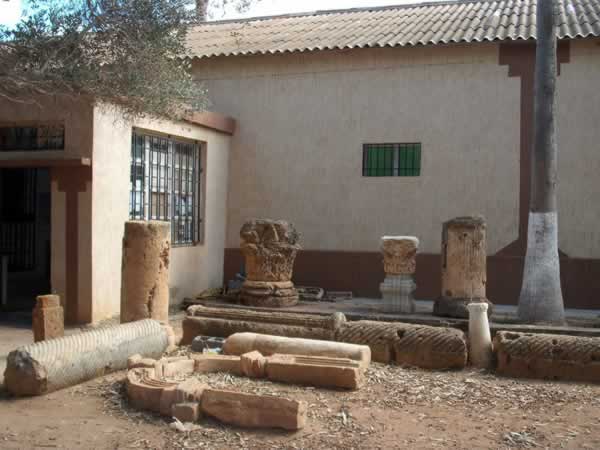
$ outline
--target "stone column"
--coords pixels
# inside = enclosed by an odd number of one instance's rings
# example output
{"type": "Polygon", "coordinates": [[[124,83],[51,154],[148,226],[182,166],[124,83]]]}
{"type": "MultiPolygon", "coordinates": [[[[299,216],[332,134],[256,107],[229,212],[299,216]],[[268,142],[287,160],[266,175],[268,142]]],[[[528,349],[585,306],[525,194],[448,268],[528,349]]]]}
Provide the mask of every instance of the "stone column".
{"type": "MultiPolygon", "coordinates": [[[[462,318],[469,318],[467,304],[474,302],[478,303],[485,302],[492,306],[486,299],[486,227],[485,220],[479,216],[455,218],[443,224],[442,241],[442,290],[441,297],[434,302],[434,315],[462,318]]],[[[488,314],[492,313],[490,308],[488,314]]]]}
{"type": "Polygon", "coordinates": [[[416,288],[413,278],[416,268],[416,257],[419,241],[416,237],[406,236],[383,236],[381,242],[381,250],[383,255],[384,265],[384,270],[386,274],[384,282],[380,284],[380,289],[384,302],[384,310],[387,312],[400,313],[415,313],[415,306],[413,294],[416,288]]]}
{"type": "Polygon", "coordinates": [[[37,342],[64,336],[64,312],[60,302],[60,297],[57,295],[44,295],[36,297],[36,305],[33,310],[32,318],[33,322],[33,326],[34,342],[37,342]]]}
{"type": "Polygon", "coordinates": [[[241,289],[240,298],[243,304],[253,306],[291,306],[298,302],[298,294],[291,280],[292,278],[293,266],[297,251],[301,248],[299,244],[299,235],[293,225],[284,221],[255,219],[247,222],[243,225],[240,232],[241,240],[241,250],[245,258],[247,278],[241,289]]]}
{"type": "Polygon", "coordinates": [[[493,355],[491,335],[487,315],[488,303],[469,303],[467,307],[469,314],[469,359],[471,364],[478,368],[488,369],[492,367],[493,361],[493,355]]]}
{"type": "Polygon", "coordinates": [[[168,324],[169,296],[168,278],[170,255],[170,223],[161,221],[127,221],[125,225],[125,232],[123,242],[121,305],[121,323],[147,319],[152,319],[168,324]]]}

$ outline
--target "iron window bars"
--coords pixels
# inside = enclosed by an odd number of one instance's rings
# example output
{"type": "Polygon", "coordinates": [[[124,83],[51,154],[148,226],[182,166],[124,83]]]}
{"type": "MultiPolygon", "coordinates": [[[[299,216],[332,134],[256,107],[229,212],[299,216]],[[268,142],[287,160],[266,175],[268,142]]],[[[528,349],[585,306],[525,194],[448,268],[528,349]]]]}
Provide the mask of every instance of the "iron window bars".
{"type": "Polygon", "coordinates": [[[41,124],[37,125],[5,126],[0,126],[0,151],[30,151],[53,150],[63,150],[65,141],[65,129],[63,124],[41,124]]]}
{"type": "Polygon", "coordinates": [[[420,176],[421,162],[421,143],[387,143],[383,144],[363,144],[363,176],[368,177],[397,176],[420,176]]]}
{"type": "Polygon", "coordinates": [[[172,138],[141,133],[134,131],[132,137],[130,191],[130,218],[136,220],[155,220],[171,222],[171,237],[173,245],[192,245],[200,241],[200,227],[202,219],[200,215],[200,178],[202,171],[200,165],[200,146],[196,143],[177,140],[172,138]]]}

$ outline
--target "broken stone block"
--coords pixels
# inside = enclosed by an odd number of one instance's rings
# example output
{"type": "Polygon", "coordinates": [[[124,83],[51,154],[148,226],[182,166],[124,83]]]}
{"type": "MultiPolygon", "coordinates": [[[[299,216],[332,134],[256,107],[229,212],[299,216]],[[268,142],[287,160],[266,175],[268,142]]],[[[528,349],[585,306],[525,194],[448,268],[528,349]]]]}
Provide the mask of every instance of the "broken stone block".
{"type": "Polygon", "coordinates": [[[297,304],[299,297],[291,281],[294,261],[299,248],[299,234],[290,222],[261,219],[255,219],[246,222],[242,227],[240,232],[241,240],[241,251],[245,257],[247,277],[242,286],[240,295],[241,303],[252,306],[289,306],[297,304]]]}
{"type": "Polygon", "coordinates": [[[188,379],[178,384],[175,390],[175,400],[177,403],[200,402],[202,395],[204,391],[208,386],[204,383],[195,378],[188,378],[188,379]]]}
{"type": "Polygon", "coordinates": [[[282,428],[288,430],[299,430],[305,426],[306,420],[307,404],[303,401],[299,401],[276,397],[255,395],[229,391],[208,389],[202,394],[201,407],[202,412],[223,422],[242,427],[267,428],[282,428]]]}
{"type": "Polygon", "coordinates": [[[243,374],[248,377],[255,378],[263,378],[266,374],[266,366],[267,360],[259,351],[253,351],[248,353],[243,354],[240,358],[241,368],[243,374]]]}
{"type": "Polygon", "coordinates": [[[201,414],[200,407],[197,402],[187,402],[185,403],[178,403],[173,405],[172,408],[171,415],[178,420],[183,423],[192,423],[197,422],[201,414]]]}
{"type": "Polygon", "coordinates": [[[413,295],[416,288],[414,281],[414,273],[416,269],[416,256],[419,243],[417,237],[405,236],[382,236],[381,250],[383,255],[384,265],[384,270],[386,274],[384,282],[380,284],[380,290],[384,303],[383,307],[385,312],[396,313],[403,313],[407,314],[414,313],[416,308],[413,295]]]}
{"type": "Polygon", "coordinates": [[[169,294],[168,281],[170,254],[170,223],[161,221],[127,221],[125,225],[125,232],[123,240],[121,306],[121,323],[130,322],[145,319],[154,319],[164,324],[168,323],[169,294]]]}
{"type": "Polygon", "coordinates": [[[237,356],[207,354],[191,355],[195,363],[195,372],[201,373],[220,372],[228,372],[240,375],[242,374],[241,363],[240,358],[237,356]]]}
{"type": "Polygon", "coordinates": [[[224,343],[224,338],[201,336],[196,336],[191,343],[191,349],[192,351],[201,353],[205,350],[220,350],[224,343]]]}
{"type": "Polygon", "coordinates": [[[493,341],[497,359],[497,372],[503,375],[520,378],[529,378],[553,380],[578,381],[600,383],[600,339],[595,338],[561,335],[523,333],[504,331],[498,331],[495,336],[493,341]]]}
{"type": "Polygon", "coordinates": [[[60,297],[56,295],[44,295],[36,297],[36,305],[33,310],[32,318],[33,326],[34,342],[37,342],[64,336],[64,312],[60,302],[60,297]]]}
{"type": "Polygon", "coordinates": [[[486,298],[486,227],[485,220],[478,216],[455,218],[443,224],[442,241],[442,288],[441,297],[435,301],[433,315],[461,318],[469,318],[467,305],[472,302],[480,303],[485,301],[490,307],[487,314],[491,314],[492,304],[486,298]]]}
{"type": "Polygon", "coordinates": [[[364,373],[365,367],[361,366],[360,362],[343,358],[333,358],[310,356],[276,354],[267,358],[266,369],[266,375],[269,380],[305,385],[342,388],[355,390],[360,388],[364,382],[364,373]]]}

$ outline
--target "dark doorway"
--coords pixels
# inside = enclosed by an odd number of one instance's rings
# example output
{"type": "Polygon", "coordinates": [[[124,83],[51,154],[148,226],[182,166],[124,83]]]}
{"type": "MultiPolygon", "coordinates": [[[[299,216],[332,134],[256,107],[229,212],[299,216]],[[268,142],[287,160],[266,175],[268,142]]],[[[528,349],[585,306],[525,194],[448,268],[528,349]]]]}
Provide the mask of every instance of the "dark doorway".
{"type": "Polygon", "coordinates": [[[24,168],[0,168],[0,302],[3,311],[31,310],[38,294],[50,293],[50,178],[48,169],[24,168]],[[6,270],[6,277],[1,273],[6,270]]]}

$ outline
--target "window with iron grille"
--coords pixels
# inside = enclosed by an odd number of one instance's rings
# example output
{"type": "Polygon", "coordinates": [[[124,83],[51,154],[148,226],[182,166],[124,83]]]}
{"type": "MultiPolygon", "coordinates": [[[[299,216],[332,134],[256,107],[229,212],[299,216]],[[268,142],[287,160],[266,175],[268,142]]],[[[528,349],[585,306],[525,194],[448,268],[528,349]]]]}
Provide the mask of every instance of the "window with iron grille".
{"type": "Polygon", "coordinates": [[[55,124],[46,124],[7,126],[0,126],[0,151],[30,151],[53,150],[64,150],[65,132],[64,124],[55,124]]]}
{"type": "Polygon", "coordinates": [[[130,193],[130,218],[134,220],[155,220],[171,222],[172,244],[177,245],[192,245],[200,241],[201,236],[200,195],[200,178],[202,171],[200,165],[200,144],[167,137],[146,134],[134,131],[132,135],[130,193]]]}
{"type": "Polygon", "coordinates": [[[399,176],[420,176],[421,162],[421,143],[387,143],[383,144],[363,144],[363,176],[370,177],[399,176]]]}

